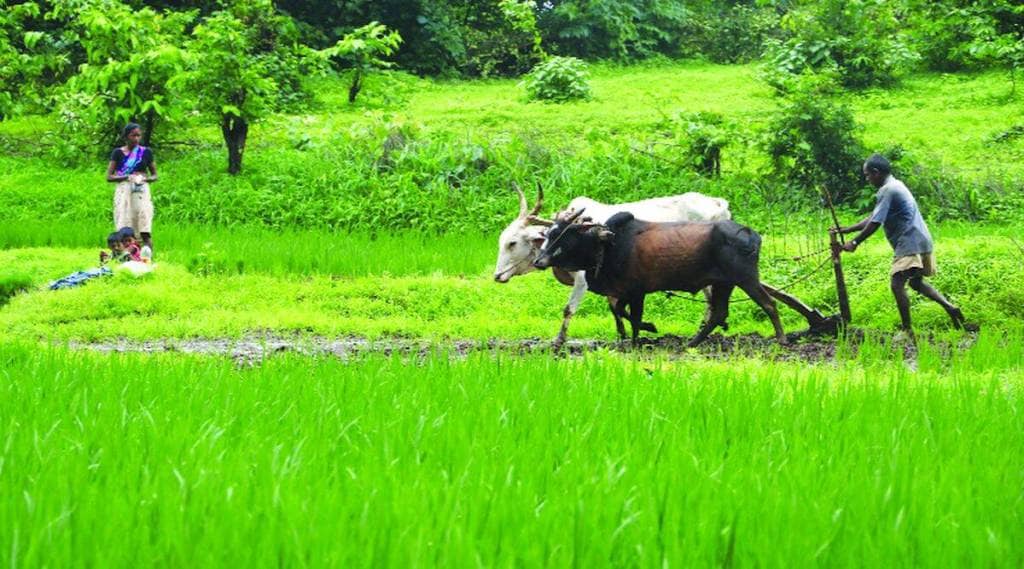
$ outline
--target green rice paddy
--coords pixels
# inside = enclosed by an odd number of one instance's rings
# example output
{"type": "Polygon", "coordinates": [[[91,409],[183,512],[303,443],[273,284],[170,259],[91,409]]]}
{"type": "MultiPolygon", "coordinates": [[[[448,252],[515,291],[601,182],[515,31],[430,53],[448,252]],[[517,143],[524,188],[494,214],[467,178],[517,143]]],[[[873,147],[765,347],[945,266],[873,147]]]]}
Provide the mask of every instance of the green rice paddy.
{"type": "Polygon", "coordinates": [[[883,345],[867,347],[858,360],[818,366],[759,362],[679,362],[598,354],[579,360],[474,356],[468,359],[371,357],[352,362],[287,357],[273,358],[254,368],[237,368],[228,361],[180,356],[101,356],[21,344],[0,345],[0,489],[0,548],[9,566],[366,566],[870,566],[1020,566],[1024,451],[1020,364],[1022,337],[983,334],[975,346],[951,356],[925,350],[914,372],[883,345]]]}

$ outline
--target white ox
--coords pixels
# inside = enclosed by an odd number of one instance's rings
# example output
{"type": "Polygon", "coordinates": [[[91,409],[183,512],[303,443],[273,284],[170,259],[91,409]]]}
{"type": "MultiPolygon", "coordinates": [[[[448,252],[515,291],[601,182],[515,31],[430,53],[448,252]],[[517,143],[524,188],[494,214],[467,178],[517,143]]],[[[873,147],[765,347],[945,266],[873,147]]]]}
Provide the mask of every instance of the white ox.
{"type": "MultiPolygon", "coordinates": [[[[711,221],[732,219],[727,200],[693,192],[683,194],[621,204],[603,204],[587,197],[578,197],[572,200],[565,211],[572,212],[586,207],[586,216],[598,223],[603,223],[614,214],[621,211],[628,211],[638,219],[655,222],[688,221],[711,221]]],[[[513,277],[537,270],[532,263],[537,257],[545,238],[544,233],[551,222],[536,217],[543,204],[543,193],[538,184],[538,198],[533,208],[528,208],[526,197],[518,186],[513,185],[520,198],[520,214],[500,234],[498,256],[494,277],[497,282],[506,283],[513,277]]],[[[566,272],[555,268],[555,277],[564,284],[573,286],[569,300],[563,311],[563,321],[560,331],[553,344],[555,350],[564,343],[569,322],[578,308],[587,289],[584,271],[566,272]]],[[[621,320],[624,315],[615,309],[617,299],[607,298],[620,337],[625,338],[625,330],[621,320]]],[[[650,328],[644,328],[654,332],[653,326],[643,323],[650,328]]]]}

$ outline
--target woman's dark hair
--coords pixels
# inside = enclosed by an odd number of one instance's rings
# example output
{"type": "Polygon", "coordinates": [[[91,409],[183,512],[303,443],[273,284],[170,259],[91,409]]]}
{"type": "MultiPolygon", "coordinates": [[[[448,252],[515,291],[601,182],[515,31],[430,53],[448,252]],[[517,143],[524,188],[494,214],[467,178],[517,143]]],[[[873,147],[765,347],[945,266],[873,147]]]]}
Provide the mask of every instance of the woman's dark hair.
{"type": "Polygon", "coordinates": [[[867,169],[876,171],[882,174],[887,175],[891,173],[891,163],[886,158],[879,154],[874,154],[866,160],[865,165],[867,169]]]}
{"type": "Polygon", "coordinates": [[[142,128],[138,123],[130,122],[125,125],[122,132],[122,136],[125,138],[134,130],[142,128]]]}
{"type": "Polygon", "coordinates": [[[107,243],[108,247],[113,248],[114,245],[120,243],[121,239],[121,235],[120,232],[113,232],[108,235],[107,239],[107,243]]]}
{"type": "Polygon", "coordinates": [[[135,232],[133,228],[129,226],[126,226],[119,229],[116,233],[122,240],[130,237],[132,238],[136,237],[135,232]]]}

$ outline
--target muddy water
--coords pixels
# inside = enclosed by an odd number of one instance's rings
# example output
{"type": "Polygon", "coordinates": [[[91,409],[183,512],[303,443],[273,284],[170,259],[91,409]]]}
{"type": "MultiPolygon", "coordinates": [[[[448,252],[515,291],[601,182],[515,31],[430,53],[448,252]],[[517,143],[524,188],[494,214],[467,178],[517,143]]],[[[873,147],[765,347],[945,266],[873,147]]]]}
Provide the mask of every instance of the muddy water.
{"type": "MultiPolygon", "coordinates": [[[[550,340],[542,339],[507,340],[456,340],[434,341],[393,338],[371,340],[354,337],[333,338],[301,336],[293,337],[268,335],[239,338],[201,339],[165,339],[141,341],[123,339],[93,343],[70,341],[68,347],[107,353],[178,353],[228,356],[241,363],[256,363],[273,354],[291,353],[314,356],[333,356],[344,360],[367,354],[397,354],[423,357],[440,353],[462,358],[476,351],[517,355],[550,353],[550,340]]],[[[682,358],[710,358],[715,359],[756,356],[782,360],[825,361],[835,358],[835,339],[827,337],[802,337],[798,334],[790,335],[791,344],[782,347],[772,339],[753,334],[724,336],[715,333],[696,349],[686,349],[688,338],[670,335],[650,339],[644,338],[635,347],[630,341],[568,340],[562,351],[563,355],[576,356],[599,350],[657,355],[682,358]]]]}

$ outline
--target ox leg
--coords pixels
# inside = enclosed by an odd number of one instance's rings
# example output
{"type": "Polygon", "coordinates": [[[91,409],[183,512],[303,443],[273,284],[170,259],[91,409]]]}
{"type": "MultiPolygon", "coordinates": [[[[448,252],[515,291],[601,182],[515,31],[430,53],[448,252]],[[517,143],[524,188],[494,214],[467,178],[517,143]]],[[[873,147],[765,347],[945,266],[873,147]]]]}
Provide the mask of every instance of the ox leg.
{"type": "MultiPolygon", "coordinates": [[[[630,303],[624,300],[621,300],[613,305],[613,310],[617,311],[617,317],[628,319],[632,323],[631,311],[629,307],[630,303]]],[[[656,327],[653,323],[641,321],[638,325],[640,330],[655,333],[659,333],[656,327]]],[[[621,340],[626,338],[625,334],[623,329],[620,335],[621,340]]]]}
{"type": "Polygon", "coordinates": [[[786,344],[787,342],[779,317],[775,302],[765,289],[763,288],[758,280],[741,282],[739,285],[749,297],[761,307],[769,317],[773,325],[777,341],[781,344],[786,344]]]}
{"type": "Polygon", "coordinates": [[[580,271],[573,274],[573,288],[568,302],[563,311],[563,320],[558,335],[552,343],[553,350],[558,351],[563,345],[566,340],[569,323],[572,317],[578,309],[587,288],[584,272],[580,271]]]}
{"type": "Polygon", "coordinates": [[[609,308],[614,318],[617,332],[619,339],[622,340],[626,339],[626,331],[622,319],[625,311],[620,309],[618,306],[619,300],[613,297],[607,297],[609,308]]]}
{"type": "Polygon", "coordinates": [[[710,296],[710,308],[702,325],[698,332],[688,343],[688,347],[695,347],[704,341],[715,328],[722,324],[727,320],[729,309],[729,302],[734,286],[730,284],[716,284],[712,286],[712,292],[710,296]]]}
{"type": "Polygon", "coordinates": [[[835,324],[827,318],[819,311],[808,306],[795,297],[781,290],[775,288],[765,283],[761,283],[762,288],[773,298],[777,301],[782,303],[796,311],[807,320],[811,332],[825,331],[829,329],[830,325],[834,328],[835,324]]]}
{"type": "Polygon", "coordinates": [[[640,331],[644,329],[644,323],[642,320],[644,310],[645,294],[640,294],[630,298],[629,303],[631,309],[630,316],[630,320],[632,331],[632,339],[634,346],[638,341],[640,331]]]}
{"type": "MultiPolygon", "coordinates": [[[[702,292],[705,299],[706,305],[705,313],[702,322],[706,322],[711,316],[713,308],[712,303],[713,291],[713,287],[709,285],[709,286],[703,288],[702,292]]],[[[728,321],[723,321],[719,326],[724,330],[728,330],[728,321]]]]}

